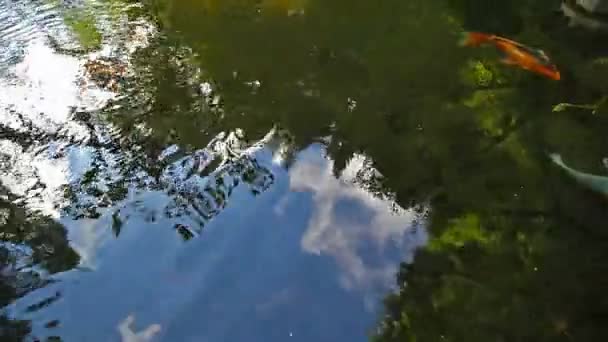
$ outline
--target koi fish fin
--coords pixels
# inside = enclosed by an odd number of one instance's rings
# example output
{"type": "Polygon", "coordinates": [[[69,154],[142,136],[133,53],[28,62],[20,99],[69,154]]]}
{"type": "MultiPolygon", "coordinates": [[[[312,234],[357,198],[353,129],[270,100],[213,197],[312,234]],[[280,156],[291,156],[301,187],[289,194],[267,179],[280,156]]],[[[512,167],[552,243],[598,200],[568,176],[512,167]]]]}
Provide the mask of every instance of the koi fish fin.
{"type": "Polygon", "coordinates": [[[531,50],[533,49],[519,42],[503,37],[495,36],[493,39],[499,42],[502,42],[508,44],[506,45],[510,45],[527,50],[531,50]]]}
{"type": "Polygon", "coordinates": [[[602,194],[608,196],[608,177],[595,175],[581,172],[574,169],[566,165],[559,154],[552,153],[548,155],[552,161],[577,181],[585,186],[590,189],[594,191],[602,194]]]}
{"type": "Polygon", "coordinates": [[[466,46],[473,47],[481,45],[485,43],[489,43],[494,37],[494,35],[484,33],[476,32],[463,32],[461,38],[459,42],[459,46],[466,46]]]}
{"type": "Polygon", "coordinates": [[[504,58],[500,60],[500,62],[506,65],[517,65],[518,63],[514,60],[509,57],[504,57],[504,58]]]}
{"type": "Polygon", "coordinates": [[[563,168],[567,168],[564,163],[562,158],[561,155],[560,155],[556,153],[551,153],[550,152],[549,157],[554,163],[563,168]]]}

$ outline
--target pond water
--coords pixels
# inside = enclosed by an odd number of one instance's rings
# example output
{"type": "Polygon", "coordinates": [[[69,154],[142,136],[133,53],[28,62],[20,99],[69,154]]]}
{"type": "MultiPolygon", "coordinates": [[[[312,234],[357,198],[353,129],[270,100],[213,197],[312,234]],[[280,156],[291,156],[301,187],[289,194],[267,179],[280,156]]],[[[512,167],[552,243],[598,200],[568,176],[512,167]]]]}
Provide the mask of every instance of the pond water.
{"type": "Polygon", "coordinates": [[[570,25],[558,1],[414,0],[407,1],[317,0],[1,0],[0,15],[0,339],[12,341],[604,341],[608,333],[608,177],[608,36],[570,25]],[[463,31],[492,32],[544,50],[562,73],[560,82],[505,64],[493,47],[459,47],[463,31]]]}

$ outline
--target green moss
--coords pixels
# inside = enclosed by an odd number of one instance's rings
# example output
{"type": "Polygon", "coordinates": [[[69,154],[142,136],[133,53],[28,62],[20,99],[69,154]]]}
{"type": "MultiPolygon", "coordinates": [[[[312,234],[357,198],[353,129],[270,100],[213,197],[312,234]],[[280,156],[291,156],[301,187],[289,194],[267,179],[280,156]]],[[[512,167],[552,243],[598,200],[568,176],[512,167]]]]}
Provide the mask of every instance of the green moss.
{"type": "Polygon", "coordinates": [[[495,238],[492,234],[484,230],[481,224],[479,216],[475,214],[467,214],[459,218],[452,220],[448,229],[447,229],[438,237],[432,240],[429,244],[429,250],[441,250],[447,248],[459,248],[463,246],[467,243],[477,243],[481,245],[487,245],[492,242],[495,238]]]}
{"type": "Polygon", "coordinates": [[[470,86],[481,87],[489,87],[492,83],[494,79],[494,76],[491,70],[485,66],[483,62],[476,60],[472,61],[469,61],[465,66],[462,71],[463,84],[464,83],[470,86]]]}
{"type": "Polygon", "coordinates": [[[101,46],[102,40],[101,34],[98,30],[93,16],[89,14],[78,13],[75,11],[71,11],[64,16],[64,20],[66,24],[72,31],[74,33],[80,44],[85,50],[93,50],[97,49],[101,46]]]}
{"type": "Polygon", "coordinates": [[[475,91],[471,96],[463,101],[464,105],[472,109],[477,121],[479,127],[490,137],[499,137],[503,135],[507,127],[513,123],[510,114],[509,101],[514,92],[509,89],[505,89],[495,90],[489,89],[475,91]]]}

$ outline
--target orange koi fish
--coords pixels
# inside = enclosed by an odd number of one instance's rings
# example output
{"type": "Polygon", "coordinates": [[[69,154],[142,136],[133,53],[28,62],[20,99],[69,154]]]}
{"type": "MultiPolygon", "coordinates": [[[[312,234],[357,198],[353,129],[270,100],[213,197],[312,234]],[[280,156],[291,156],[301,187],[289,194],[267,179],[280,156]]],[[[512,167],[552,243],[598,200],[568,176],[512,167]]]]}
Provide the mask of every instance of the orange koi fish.
{"type": "Polygon", "coordinates": [[[501,61],[508,65],[513,65],[521,68],[544,76],[554,80],[560,80],[561,76],[555,65],[551,63],[547,55],[541,50],[531,48],[517,42],[491,34],[476,32],[466,32],[461,44],[463,46],[468,46],[475,47],[487,44],[491,44],[504,53],[506,57],[501,61]]]}

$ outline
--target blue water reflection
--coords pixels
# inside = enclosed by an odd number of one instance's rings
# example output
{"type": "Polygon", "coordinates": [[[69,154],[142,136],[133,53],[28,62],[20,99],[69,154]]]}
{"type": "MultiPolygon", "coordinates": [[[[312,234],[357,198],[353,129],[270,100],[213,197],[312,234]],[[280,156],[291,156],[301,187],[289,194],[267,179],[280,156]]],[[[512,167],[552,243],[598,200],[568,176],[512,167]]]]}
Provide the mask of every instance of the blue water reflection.
{"type": "MultiPolygon", "coordinates": [[[[274,174],[274,183],[264,192],[256,196],[243,184],[235,188],[225,209],[208,223],[200,236],[185,242],[174,229],[175,219],[162,215],[152,222],[143,215],[122,212],[135,207],[122,203],[121,215],[127,216],[118,238],[111,242],[111,210],[97,220],[64,221],[77,248],[88,266],[58,275],[59,281],[22,298],[12,308],[16,316],[33,320],[33,336],[59,335],[67,341],[106,341],[110,340],[141,341],[149,338],[165,341],[286,341],[363,341],[377,318],[381,296],[391,287],[398,262],[411,258],[413,250],[426,241],[423,213],[398,208],[391,200],[365,190],[365,175],[375,172],[364,156],[354,156],[338,179],[332,174],[332,161],[325,157],[323,145],[314,145],[298,154],[294,163],[287,170],[266,147],[255,152],[256,161],[274,174]],[[61,298],[47,307],[31,313],[25,313],[28,306],[58,293],[61,298]],[[60,325],[50,331],[44,324],[57,319],[60,325]],[[78,228],[70,229],[77,221],[78,228]]],[[[160,213],[170,200],[165,193],[147,192],[139,195],[138,206],[160,213]]]]}

